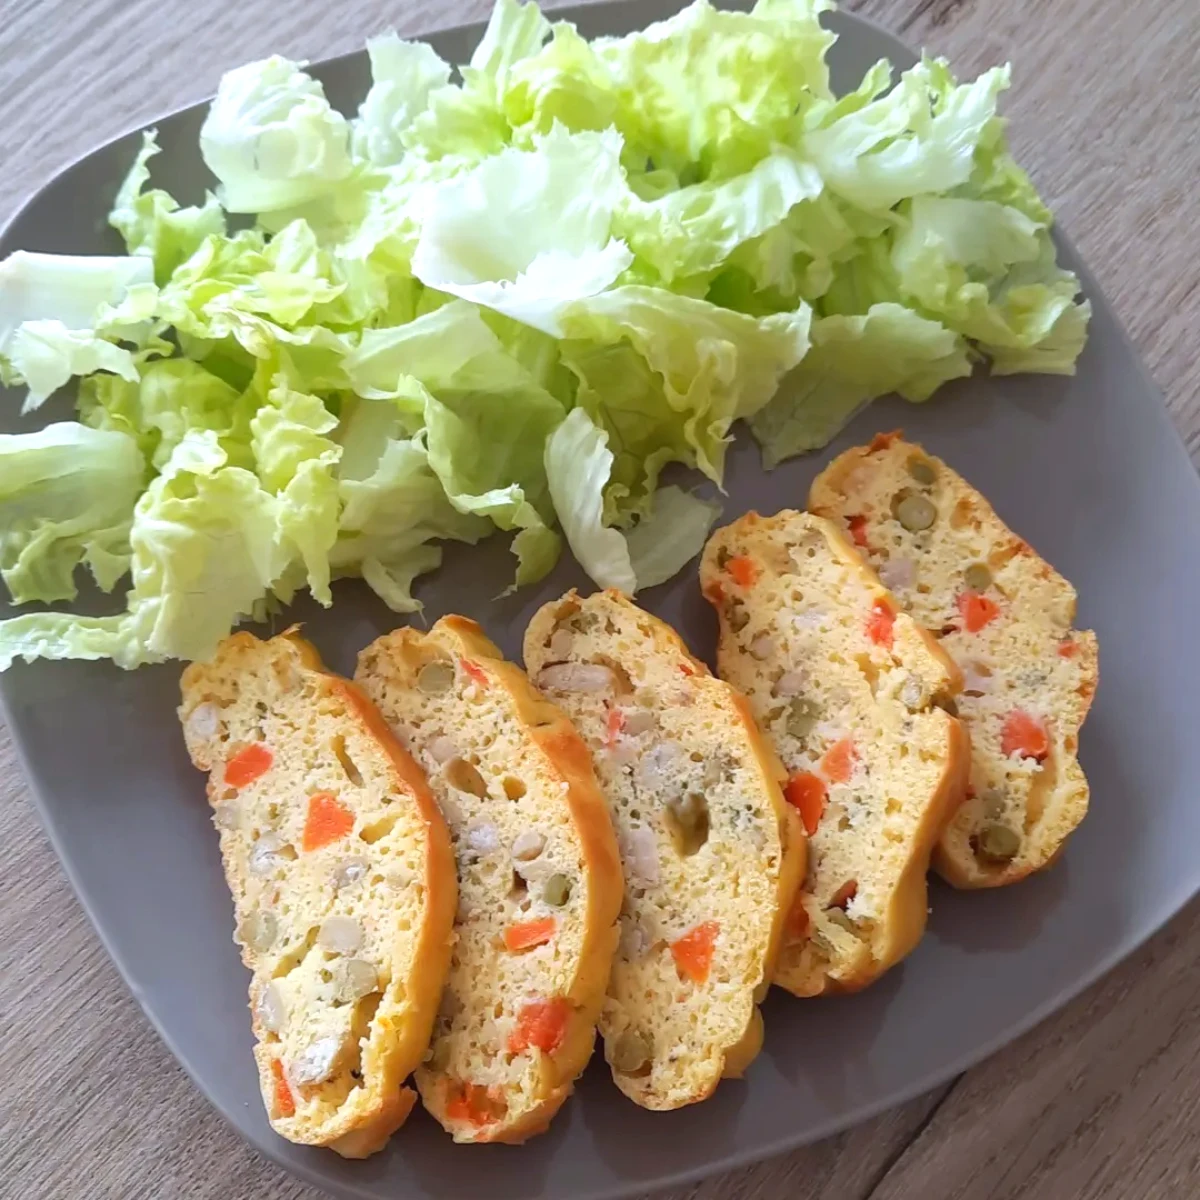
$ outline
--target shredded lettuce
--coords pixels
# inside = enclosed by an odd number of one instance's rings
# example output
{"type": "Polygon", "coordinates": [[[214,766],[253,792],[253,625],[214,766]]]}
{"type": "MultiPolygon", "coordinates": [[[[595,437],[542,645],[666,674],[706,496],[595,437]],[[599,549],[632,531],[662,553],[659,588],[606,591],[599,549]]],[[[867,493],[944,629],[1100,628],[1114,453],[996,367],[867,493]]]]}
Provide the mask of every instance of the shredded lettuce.
{"type": "Polygon", "coordinates": [[[35,611],[0,622],[0,669],[17,658],[110,658],[121,666],[208,655],[235,624],[287,604],[302,588],[329,605],[338,578],[360,578],[395,612],[419,611],[417,580],[440,564],[444,542],[507,536],[515,561],[511,586],[531,584],[553,569],[564,541],[595,583],[631,592],[668,581],[699,552],[720,505],[662,478],[667,466],[697,471],[704,489],[721,488],[727,446],[745,421],[761,443],[766,465],[824,446],[862,406],[891,391],[917,403],[973,369],[1070,373],[1085,343],[1089,310],[1074,275],[1057,264],[1049,211],[1010,153],[997,103],[1011,78],[1006,66],[959,84],[943,60],[928,58],[897,77],[888,62],[875,63],[851,92],[834,95],[825,57],[835,37],[820,22],[831,0],[758,0],[749,12],[728,12],[700,0],[642,31],[589,41],[527,0],[498,0],[477,49],[457,72],[428,46],[387,32],[367,42],[371,84],[356,112],[338,112],[304,64],[274,56],[227,73],[201,127],[199,148],[214,185],[188,206],[151,180],[159,143],[146,132],[108,216],[127,253],[87,258],[17,252],[0,264],[0,383],[25,386],[25,412],[73,385],[79,420],[0,438],[0,572],[15,602],[73,600],[80,566],[106,591],[128,579],[123,611],[101,617],[35,611]]]}

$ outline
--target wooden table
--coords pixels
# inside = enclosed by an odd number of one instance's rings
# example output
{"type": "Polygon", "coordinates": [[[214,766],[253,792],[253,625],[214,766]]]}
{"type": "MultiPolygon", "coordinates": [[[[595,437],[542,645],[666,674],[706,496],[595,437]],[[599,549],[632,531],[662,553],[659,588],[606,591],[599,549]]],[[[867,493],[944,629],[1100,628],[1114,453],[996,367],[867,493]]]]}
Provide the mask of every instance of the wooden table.
{"type": "MultiPolygon", "coordinates": [[[[1200,1195],[1200,931],[1199,901],[1118,970],[1018,1043],[946,1086],[839,1138],[701,1186],[689,1196],[835,1200],[1173,1200],[1200,1195]]],[[[849,5],[935,52],[948,54],[963,75],[1011,57],[1017,78],[1007,106],[1015,148],[1095,271],[1154,374],[1194,454],[1200,451],[1200,295],[1196,247],[1200,131],[1193,73],[1200,58],[1200,1],[1170,0],[860,0],[849,5]]],[[[196,1092],[143,1018],[78,907],[33,814],[10,744],[0,734],[0,1198],[315,1200],[319,1196],[249,1150],[196,1092]]],[[[403,34],[484,16],[488,0],[364,0],[350,5],[317,0],[7,0],[0,28],[0,221],[73,157],[136,125],[212,93],[222,70],[272,52],[315,59],[350,50],[392,20],[403,34]]]]}

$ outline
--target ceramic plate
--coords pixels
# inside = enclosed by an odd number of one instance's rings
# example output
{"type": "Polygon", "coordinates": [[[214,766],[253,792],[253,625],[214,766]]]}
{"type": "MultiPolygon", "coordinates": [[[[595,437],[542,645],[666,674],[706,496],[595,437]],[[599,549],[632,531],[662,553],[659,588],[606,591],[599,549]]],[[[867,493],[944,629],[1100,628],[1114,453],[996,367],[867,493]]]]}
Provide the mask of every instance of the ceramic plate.
{"type": "MultiPolygon", "coordinates": [[[[884,401],[864,412],[828,452],[763,473],[755,447],[742,437],[730,457],[725,517],[803,504],[811,477],[834,452],[899,424],[984,490],[1004,518],[1079,587],[1081,623],[1100,635],[1102,685],[1082,739],[1082,759],[1092,784],[1092,810],[1057,868],[1014,889],[962,895],[935,884],[929,933],[910,959],[870,990],[853,997],[800,1001],[778,994],[765,1005],[766,1047],[744,1081],[724,1083],[711,1101],[677,1113],[649,1115],[623,1099],[596,1062],[548,1133],[523,1147],[455,1147],[428,1117],[417,1114],[381,1154],[361,1164],[282,1142],[268,1127],[256,1085],[246,1004],[247,978],[231,939],[232,917],[200,776],[187,761],[175,717],[177,666],[124,673],[104,663],[18,665],[0,678],[7,715],[50,838],[97,930],[151,1021],[214,1105],[262,1152],[338,1197],[394,1199],[474,1195],[595,1200],[641,1193],[770,1155],[828,1135],[941,1082],[997,1049],[1068,1000],[1159,928],[1199,889],[1200,741],[1194,730],[1194,681],[1200,677],[1200,640],[1191,607],[1200,590],[1200,485],[1161,401],[1088,272],[1063,243],[1064,264],[1080,273],[1095,309],[1090,338],[1075,378],[981,378],[951,386],[924,407],[884,401]]],[[[122,252],[104,217],[140,137],[132,133],[72,166],[32,200],[5,233],[0,251],[122,252]]],[[[477,618],[510,655],[518,655],[525,623],[538,604],[585,579],[569,561],[539,588],[494,602],[512,568],[502,539],[474,548],[451,548],[445,567],[419,589],[431,619],[451,610],[477,618]]],[[[351,670],[356,651],[397,621],[364,586],[342,585],[330,613],[305,604],[293,610],[333,667],[351,670]]],[[[196,147],[203,107],[163,119],[154,176],[181,199],[199,199],[207,178],[196,147]]],[[[890,36],[852,15],[830,21],[841,36],[830,56],[836,87],[847,88],[881,55],[907,67],[913,54],[890,36]]],[[[712,656],[714,624],[691,571],[641,597],[648,608],[677,626],[698,654],[712,656]]],[[[588,36],[623,33],[673,12],[675,0],[632,0],[566,12],[588,36]]],[[[365,53],[332,61],[316,71],[336,105],[355,107],[369,83],[365,53]]],[[[429,39],[444,58],[465,61],[480,29],[446,31],[429,39]]],[[[11,395],[0,407],[6,432],[31,427],[11,395]]],[[[61,398],[50,417],[70,415],[61,398]]]]}

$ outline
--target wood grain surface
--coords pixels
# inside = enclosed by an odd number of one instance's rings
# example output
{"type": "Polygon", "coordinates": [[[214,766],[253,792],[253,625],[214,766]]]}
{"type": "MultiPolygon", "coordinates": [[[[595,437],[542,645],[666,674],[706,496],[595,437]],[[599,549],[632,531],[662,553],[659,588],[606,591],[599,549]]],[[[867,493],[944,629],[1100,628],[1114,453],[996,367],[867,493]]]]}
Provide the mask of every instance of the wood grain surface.
{"type": "MultiPolygon", "coordinates": [[[[1068,1008],[989,1061],[939,1090],[838,1138],[678,1194],[674,1199],[911,1200],[1180,1200],[1200,1196],[1200,903],[1194,903],[1168,929],[1068,1008]]],[[[950,55],[963,75],[1011,58],[1016,81],[1007,103],[1013,145],[1095,272],[1163,391],[1194,458],[1200,451],[1200,298],[1195,245],[1200,128],[1193,78],[1200,55],[1200,2],[1182,0],[862,0],[847,4],[933,51],[950,55]]],[[[315,1200],[319,1196],[249,1150],[195,1091],[140,1013],[76,903],[33,814],[11,746],[0,729],[0,1198],[315,1200]]],[[[482,17],[488,0],[368,0],[342,5],[320,0],[4,0],[0,28],[0,222],[70,160],[110,137],[212,93],[222,70],[272,52],[316,59],[359,47],[367,34],[391,25],[410,34],[482,17]]]]}

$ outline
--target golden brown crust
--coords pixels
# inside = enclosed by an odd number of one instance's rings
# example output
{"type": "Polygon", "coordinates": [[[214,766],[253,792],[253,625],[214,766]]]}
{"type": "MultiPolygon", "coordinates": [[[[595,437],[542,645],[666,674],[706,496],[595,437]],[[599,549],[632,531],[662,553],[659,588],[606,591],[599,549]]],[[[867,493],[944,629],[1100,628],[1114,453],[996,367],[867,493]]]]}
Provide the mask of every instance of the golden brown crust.
{"type": "Polygon", "coordinates": [[[514,1117],[481,1126],[448,1115],[445,1079],[418,1073],[418,1083],[426,1109],[459,1141],[518,1144],[545,1130],[572,1090],[593,1051],[595,1030],[618,933],[616,925],[623,889],[618,852],[605,800],[597,787],[588,752],[564,714],[533,688],[523,670],[506,659],[475,622],[459,615],[445,616],[425,635],[404,627],[378,640],[360,656],[360,676],[369,671],[368,660],[377,653],[403,661],[406,649],[451,642],[458,656],[469,660],[509,697],[518,721],[565,786],[564,800],[579,842],[583,867],[588,880],[583,939],[572,984],[566,993],[572,1012],[563,1043],[552,1055],[542,1057],[539,1101],[514,1117]]]}
{"type": "Polygon", "coordinates": [[[1013,707],[1025,709],[1025,699],[1040,701],[1052,726],[1050,756],[1030,779],[1010,781],[1001,790],[1012,798],[1002,818],[1022,829],[1020,852],[1006,863],[983,859],[972,849],[983,823],[993,819],[982,797],[1006,776],[987,697],[969,694],[959,706],[973,741],[970,799],[950,816],[933,855],[933,867],[952,885],[962,888],[1005,887],[1053,864],[1060,857],[1066,839],[1087,813],[1089,787],[1077,758],[1078,735],[1092,702],[1098,678],[1097,643],[1093,633],[1073,630],[1077,598],[1069,582],[1006,526],[986,499],[944,462],[895,432],[841,454],[812,482],[810,508],[840,523],[855,518],[873,564],[883,570],[889,559],[917,563],[922,572],[922,590],[897,589],[897,600],[938,634],[956,658],[987,659],[986,639],[1003,629],[1005,644],[989,653],[1005,688],[1013,689],[1013,707]],[[912,480],[904,476],[905,464],[917,456],[933,471],[938,518],[923,544],[915,544],[881,508],[875,493],[912,480]],[[995,572],[1001,615],[981,633],[982,648],[960,627],[952,608],[956,589],[962,589],[961,569],[974,558],[988,562],[995,572]],[[1014,691],[1015,665],[1050,677],[1041,694],[1014,691]],[[1056,659],[1059,645],[1069,641],[1073,646],[1070,666],[1056,659]]]}
{"type": "MultiPolygon", "coordinates": [[[[292,627],[271,641],[290,650],[295,668],[318,677],[326,694],[341,700],[347,719],[355,719],[370,739],[386,754],[396,783],[395,794],[406,794],[417,808],[425,834],[425,903],[413,961],[421,966],[405,982],[403,1009],[392,1025],[394,1038],[372,1061],[373,1074],[364,1073],[364,1086],[354,1104],[340,1107],[316,1126],[302,1116],[284,1116],[273,1112],[272,1103],[279,1063],[278,1049],[258,1041],[254,1050],[264,1098],[274,1129],[287,1139],[302,1144],[328,1147],[347,1158],[363,1158],[379,1150],[407,1117],[416,1100],[416,1092],[402,1085],[424,1055],[450,959],[449,943],[457,897],[454,862],[448,832],[422,772],[396,740],[375,708],[352,683],[326,669],[316,649],[292,627]]],[[[182,672],[181,687],[185,707],[216,673],[237,670],[241,659],[272,652],[272,642],[263,643],[248,632],[237,632],[223,642],[211,663],[193,663],[182,672]]],[[[195,766],[210,771],[220,765],[188,739],[195,766]]],[[[216,800],[213,775],[206,783],[210,801],[216,800]]]]}
{"type": "MultiPolygon", "coordinates": [[[[947,817],[962,799],[968,762],[967,743],[960,722],[935,708],[927,717],[943,726],[946,749],[942,770],[913,828],[905,833],[905,862],[890,891],[888,906],[870,943],[861,943],[857,959],[815,960],[807,970],[794,961],[776,971],[774,983],[800,996],[860,990],[912,951],[924,931],[927,913],[926,875],[932,851],[947,817]]],[[[895,612],[895,601],[865,561],[834,525],[818,517],[785,511],[768,518],[752,512],[713,534],[702,557],[700,572],[702,591],[717,611],[720,624],[718,663],[722,677],[739,677],[742,668],[740,642],[731,623],[730,589],[735,587],[718,565],[721,554],[742,553],[765,537],[771,542],[765,551],[794,532],[810,530],[819,533],[832,556],[856,579],[864,613],[876,602],[895,612]]],[[[934,638],[914,622],[900,616],[895,627],[896,653],[909,662],[931,659],[934,673],[949,693],[961,686],[960,671],[934,638]]],[[[788,912],[779,914],[780,942],[804,942],[787,933],[788,912]]],[[[737,595],[747,612],[755,607],[754,592],[737,595]]],[[[770,658],[754,670],[765,671],[775,666],[770,658]]],[[[746,712],[754,713],[749,700],[746,712]]]]}

